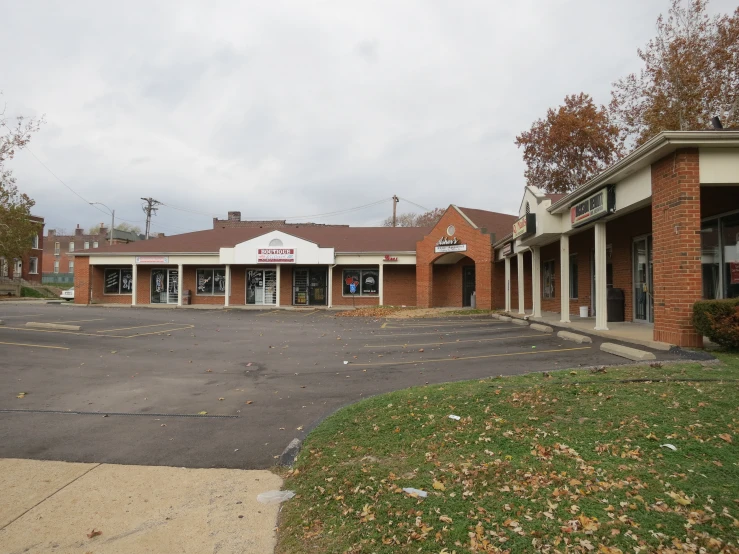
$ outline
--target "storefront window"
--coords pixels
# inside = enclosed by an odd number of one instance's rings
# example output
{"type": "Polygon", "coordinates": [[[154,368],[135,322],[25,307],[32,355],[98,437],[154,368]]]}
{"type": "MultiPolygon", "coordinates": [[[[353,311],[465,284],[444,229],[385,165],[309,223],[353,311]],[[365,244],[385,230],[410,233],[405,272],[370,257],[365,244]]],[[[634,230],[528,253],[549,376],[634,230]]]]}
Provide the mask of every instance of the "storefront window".
{"type": "Polygon", "coordinates": [[[348,296],[354,295],[357,296],[375,296],[379,294],[379,271],[375,269],[368,269],[358,270],[348,269],[343,271],[343,295],[348,296]]]}
{"type": "Polygon", "coordinates": [[[104,294],[131,294],[133,281],[131,269],[110,268],[104,270],[104,294]]]}
{"type": "Polygon", "coordinates": [[[551,259],[550,261],[546,261],[542,264],[543,274],[543,283],[542,296],[546,299],[551,299],[555,298],[555,278],[554,274],[555,270],[555,262],[551,259]]]}
{"type": "Polygon", "coordinates": [[[577,255],[572,255],[569,262],[570,266],[570,272],[569,270],[570,280],[570,290],[569,294],[571,299],[577,299],[578,297],[579,282],[578,281],[578,262],[577,255]]]}
{"type": "Polygon", "coordinates": [[[701,259],[702,277],[703,299],[715,299],[719,297],[720,283],[720,259],[719,236],[719,220],[718,219],[702,223],[701,230],[701,259]]]}
{"type": "Polygon", "coordinates": [[[724,273],[724,298],[734,298],[739,297],[739,214],[722,219],[722,237],[724,273]]]}
{"type": "Polygon", "coordinates": [[[196,293],[199,295],[225,295],[225,269],[198,269],[196,272],[196,293]]]}

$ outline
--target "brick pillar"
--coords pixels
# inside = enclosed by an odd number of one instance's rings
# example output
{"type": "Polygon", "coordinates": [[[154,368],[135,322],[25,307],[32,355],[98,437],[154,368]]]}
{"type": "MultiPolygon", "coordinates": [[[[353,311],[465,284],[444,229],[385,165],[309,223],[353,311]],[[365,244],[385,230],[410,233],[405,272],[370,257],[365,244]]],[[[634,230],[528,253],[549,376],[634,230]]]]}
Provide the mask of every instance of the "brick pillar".
{"type": "Polygon", "coordinates": [[[89,257],[75,257],[74,274],[74,285],[75,293],[74,304],[89,304],[92,279],[91,268],[89,264],[89,257]]]}
{"type": "Polygon", "coordinates": [[[476,308],[486,310],[492,310],[492,288],[493,284],[492,265],[491,261],[480,262],[475,264],[475,276],[476,308]]]}
{"type": "Polygon", "coordinates": [[[416,305],[420,308],[428,308],[432,307],[433,295],[433,264],[425,262],[421,259],[417,259],[416,270],[416,305]]]}
{"type": "Polygon", "coordinates": [[[702,297],[701,257],[699,156],[697,149],[681,149],[651,165],[654,287],[654,340],[682,346],[702,347],[702,337],[695,330],[691,322],[693,303],[702,297]]]}

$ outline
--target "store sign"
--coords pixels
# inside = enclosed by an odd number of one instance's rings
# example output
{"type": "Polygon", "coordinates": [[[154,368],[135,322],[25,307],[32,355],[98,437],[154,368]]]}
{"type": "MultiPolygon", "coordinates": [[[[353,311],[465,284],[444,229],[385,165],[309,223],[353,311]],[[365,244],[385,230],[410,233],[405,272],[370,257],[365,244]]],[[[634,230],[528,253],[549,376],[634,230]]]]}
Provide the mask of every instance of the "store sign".
{"type": "Polygon", "coordinates": [[[136,264],[169,264],[169,256],[136,256],[135,258],[136,264]]]}
{"type": "Polygon", "coordinates": [[[502,255],[504,256],[508,256],[512,254],[513,252],[513,243],[509,241],[502,249],[502,255]]]}
{"type": "Polygon", "coordinates": [[[435,253],[461,252],[467,250],[467,244],[460,244],[460,240],[455,237],[449,238],[444,237],[440,238],[435,247],[435,253]]]}
{"type": "Polygon", "coordinates": [[[730,262],[730,272],[731,284],[734,285],[739,284],[739,262],[730,262]]]}
{"type": "Polygon", "coordinates": [[[571,222],[573,227],[577,227],[604,216],[615,211],[615,187],[611,186],[602,189],[596,193],[581,201],[571,206],[571,222]]]}
{"type": "Polygon", "coordinates": [[[521,238],[525,238],[536,233],[536,214],[527,214],[514,222],[512,235],[514,239],[521,238]]]}
{"type": "Polygon", "coordinates": [[[296,249],[276,248],[261,248],[257,250],[257,263],[295,263],[296,259],[296,249]]]}
{"type": "Polygon", "coordinates": [[[398,261],[398,257],[391,256],[389,255],[385,255],[383,259],[384,262],[396,262],[398,261]]]}

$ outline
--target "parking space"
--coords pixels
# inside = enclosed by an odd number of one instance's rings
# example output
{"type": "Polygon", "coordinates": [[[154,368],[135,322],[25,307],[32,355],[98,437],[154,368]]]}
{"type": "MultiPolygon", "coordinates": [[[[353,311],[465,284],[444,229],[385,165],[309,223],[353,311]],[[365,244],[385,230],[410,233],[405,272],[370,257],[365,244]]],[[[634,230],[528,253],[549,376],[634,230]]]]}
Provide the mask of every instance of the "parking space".
{"type": "MultiPolygon", "coordinates": [[[[0,357],[0,456],[59,460],[200,467],[267,468],[294,437],[302,438],[320,420],[339,407],[368,396],[410,386],[521,373],[621,363],[626,360],[599,351],[599,338],[587,346],[566,342],[553,335],[487,317],[457,317],[405,320],[336,317],[332,312],[313,310],[300,311],[192,310],[0,305],[0,357]],[[81,332],[26,328],[27,321],[81,325],[81,332]]],[[[672,355],[658,352],[658,358],[667,359],[672,355]]]]}

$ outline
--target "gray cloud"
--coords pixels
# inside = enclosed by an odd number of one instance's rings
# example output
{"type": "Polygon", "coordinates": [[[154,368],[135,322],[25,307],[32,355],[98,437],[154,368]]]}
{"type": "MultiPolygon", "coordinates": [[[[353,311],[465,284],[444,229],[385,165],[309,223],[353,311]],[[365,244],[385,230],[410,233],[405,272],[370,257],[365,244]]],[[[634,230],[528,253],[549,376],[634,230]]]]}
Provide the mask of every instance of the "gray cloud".
{"type": "MultiPolygon", "coordinates": [[[[586,91],[600,103],[609,102],[610,82],[640,67],[636,52],[654,33],[654,21],[668,6],[666,0],[625,0],[616,4],[575,0],[565,3],[525,0],[513,3],[424,1],[355,3],[244,2],[228,1],[204,4],[188,0],[151,3],[134,0],[123,11],[108,4],[71,1],[60,4],[17,2],[3,8],[5,42],[24,47],[0,49],[0,86],[11,113],[46,114],[48,122],[32,141],[31,148],[55,173],[87,199],[107,203],[122,219],[143,222],[139,197],[152,196],[168,204],[205,213],[198,215],[161,207],[153,228],[169,232],[210,227],[210,215],[237,209],[252,217],[315,215],[387,199],[385,205],[316,221],[375,225],[390,214],[393,193],[430,208],[451,203],[510,212],[517,210],[523,186],[523,164],[513,138],[568,94],[586,91]]],[[[69,192],[27,153],[20,153],[12,163],[20,186],[37,200],[37,211],[53,227],[88,226],[108,218],[69,192]]],[[[736,2],[713,0],[713,12],[733,11],[736,2]]],[[[401,202],[400,211],[416,209],[401,202]]]]}

